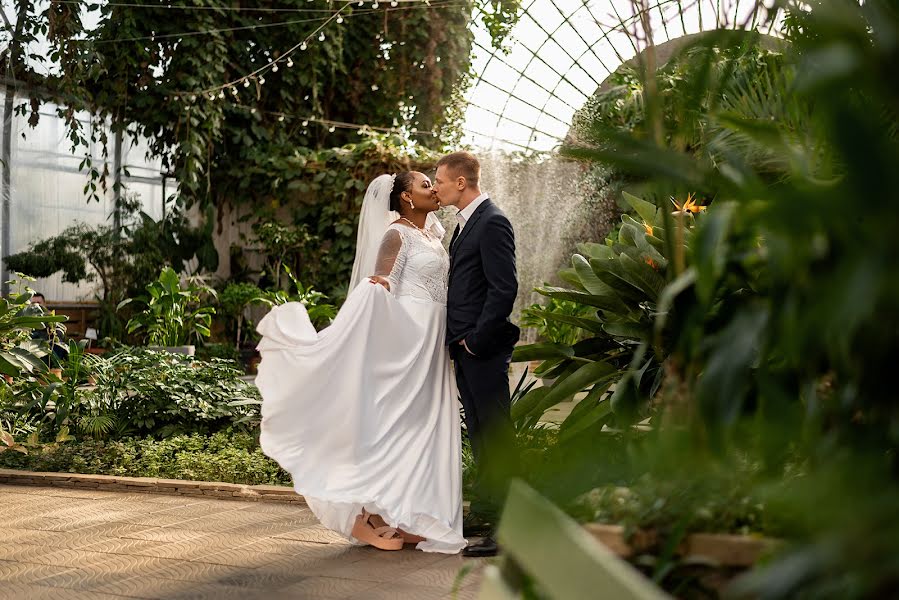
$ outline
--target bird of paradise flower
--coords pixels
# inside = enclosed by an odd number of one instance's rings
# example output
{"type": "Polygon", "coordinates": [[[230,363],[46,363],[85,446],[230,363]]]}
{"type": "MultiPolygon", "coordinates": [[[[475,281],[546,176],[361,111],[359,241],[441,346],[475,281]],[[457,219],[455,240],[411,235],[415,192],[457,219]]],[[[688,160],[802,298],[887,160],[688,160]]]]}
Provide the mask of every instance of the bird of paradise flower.
{"type": "Polygon", "coordinates": [[[708,206],[698,205],[694,194],[690,193],[682,204],[677,202],[677,201],[673,196],[669,198],[677,210],[672,213],[675,215],[685,215],[689,214],[693,215],[706,210],[708,206]]]}

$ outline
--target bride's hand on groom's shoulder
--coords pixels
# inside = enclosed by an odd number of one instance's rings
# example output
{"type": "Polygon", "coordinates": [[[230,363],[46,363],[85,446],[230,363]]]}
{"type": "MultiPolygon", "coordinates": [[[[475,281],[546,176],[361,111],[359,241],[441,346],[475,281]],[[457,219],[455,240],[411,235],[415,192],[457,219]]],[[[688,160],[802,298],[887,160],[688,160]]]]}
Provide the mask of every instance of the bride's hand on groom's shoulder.
{"type": "Polygon", "coordinates": [[[389,280],[384,277],[380,276],[370,276],[369,281],[373,284],[379,284],[389,291],[390,289],[390,284],[389,280]]]}

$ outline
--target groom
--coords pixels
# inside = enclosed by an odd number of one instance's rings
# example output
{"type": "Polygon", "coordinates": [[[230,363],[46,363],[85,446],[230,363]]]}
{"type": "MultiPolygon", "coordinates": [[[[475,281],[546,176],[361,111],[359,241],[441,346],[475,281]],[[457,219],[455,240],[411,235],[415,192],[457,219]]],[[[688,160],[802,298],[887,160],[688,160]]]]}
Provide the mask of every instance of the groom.
{"type": "MultiPolygon", "coordinates": [[[[469,152],[456,152],[439,159],[433,190],[441,204],[458,208],[457,221],[450,246],[450,265],[447,308],[447,341],[455,366],[455,372],[464,412],[465,423],[478,472],[471,512],[487,519],[493,530],[504,499],[509,476],[516,466],[515,435],[510,416],[510,395],[508,373],[513,348],[519,337],[519,330],[509,319],[518,289],[516,268],[514,231],[507,217],[479,188],[480,164],[476,157],[469,152]]],[[[465,556],[491,556],[497,553],[496,541],[490,536],[462,551],[465,556]]]]}

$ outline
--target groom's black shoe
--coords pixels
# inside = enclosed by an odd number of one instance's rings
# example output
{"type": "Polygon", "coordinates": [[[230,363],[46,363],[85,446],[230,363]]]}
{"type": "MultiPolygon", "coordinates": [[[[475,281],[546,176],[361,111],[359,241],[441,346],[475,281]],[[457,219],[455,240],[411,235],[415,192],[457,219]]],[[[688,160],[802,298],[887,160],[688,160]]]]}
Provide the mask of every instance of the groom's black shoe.
{"type": "Polygon", "coordinates": [[[477,543],[467,546],[462,552],[462,556],[475,558],[496,556],[499,551],[499,546],[493,537],[486,537],[477,543]]]}

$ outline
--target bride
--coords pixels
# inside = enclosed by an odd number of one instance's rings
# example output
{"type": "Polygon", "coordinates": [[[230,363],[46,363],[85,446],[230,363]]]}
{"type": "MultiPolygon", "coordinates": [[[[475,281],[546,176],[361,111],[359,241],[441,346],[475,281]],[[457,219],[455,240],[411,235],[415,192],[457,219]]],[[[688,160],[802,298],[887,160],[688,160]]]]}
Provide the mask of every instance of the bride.
{"type": "Polygon", "coordinates": [[[404,543],[416,543],[418,550],[456,554],[467,544],[462,535],[461,458],[460,420],[446,342],[446,296],[449,260],[441,241],[444,231],[433,213],[440,207],[427,176],[415,171],[377,177],[369,186],[362,206],[350,293],[332,325],[317,334],[300,302],[275,307],[259,324],[261,361],[256,382],[262,396],[261,448],[293,476],[294,486],[323,525],[356,541],[387,550],[400,550],[404,543]]]}

